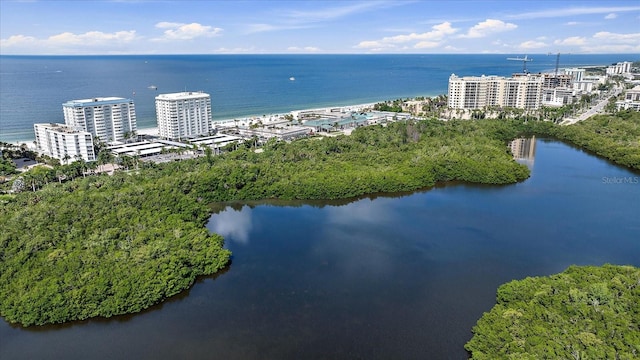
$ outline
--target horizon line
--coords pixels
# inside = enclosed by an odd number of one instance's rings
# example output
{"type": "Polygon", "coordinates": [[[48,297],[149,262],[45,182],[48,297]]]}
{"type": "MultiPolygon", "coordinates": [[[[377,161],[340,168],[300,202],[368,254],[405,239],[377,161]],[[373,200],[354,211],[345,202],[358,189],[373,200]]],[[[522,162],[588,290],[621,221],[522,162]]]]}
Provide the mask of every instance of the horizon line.
{"type": "MultiPolygon", "coordinates": [[[[432,55],[526,55],[545,56],[556,55],[558,52],[544,52],[540,53],[532,52],[528,53],[518,52],[507,52],[477,53],[472,52],[466,53],[295,53],[284,52],[280,53],[142,53],[120,54],[104,54],[100,53],[90,54],[0,54],[0,57],[19,56],[115,56],[204,56],[231,56],[244,55],[248,56],[263,55],[294,55],[307,56],[340,55],[358,55],[365,56],[388,55],[415,55],[419,56],[432,55]]],[[[567,53],[562,55],[577,55],[581,56],[586,55],[636,55],[640,60],[640,54],[632,52],[630,53],[611,53],[604,52],[600,53],[567,53]]]]}

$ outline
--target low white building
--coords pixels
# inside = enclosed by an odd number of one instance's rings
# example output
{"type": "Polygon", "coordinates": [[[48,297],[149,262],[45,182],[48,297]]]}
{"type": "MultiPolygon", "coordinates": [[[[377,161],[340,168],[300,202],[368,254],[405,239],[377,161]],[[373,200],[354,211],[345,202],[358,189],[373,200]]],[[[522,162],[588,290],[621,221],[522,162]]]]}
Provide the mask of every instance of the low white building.
{"type": "Polygon", "coordinates": [[[36,150],[42,154],[59,160],[64,163],[72,162],[80,158],[86,161],[95,161],[96,157],[93,145],[93,138],[90,132],[79,130],[73,127],[61,124],[47,123],[34,124],[34,128],[36,140],[36,150]]]}
{"type": "Polygon", "coordinates": [[[236,143],[240,143],[244,141],[242,137],[222,133],[218,133],[211,136],[201,137],[190,140],[190,143],[195,145],[199,147],[203,146],[207,146],[213,149],[219,149],[229,144],[236,143]]]}
{"type": "Polygon", "coordinates": [[[573,103],[574,99],[574,90],[569,88],[552,88],[550,89],[544,89],[542,97],[542,105],[546,106],[561,107],[561,106],[573,103]]]}
{"type": "Polygon", "coordinates": [[[594,83],[589,81],[580,81],[578,82],[574,82],[573,85],[573,89],[578,92],[583,93],[589,93],[593,92],[594,88],[594,83]]]}
{"type": "Polygon", "coordinates": [[[584,77],[583,75],[582,81],[591,82],[595,84],[593,85],[601,85],[606,83],[606,78],[605,76],[593,75],[585,75],[584,77]]]}
{"type": "Polygon", "coordinates": [[[109,150],[116,156],[129,156],[148,157],[162,154],[167,151],[180,148],[187,150],[190,148],[187,144],[164,140],[160,140],[148,141],[144,140],[139,142],[120,144],[109,146],[109,150]]]}
{"type": "Polygon", "coordinates": [[[292,140],[310,135],[310,131],[308,128],[300,126],[272,126],[272,127],[244,128],[238,128],[237,133],[246,138],[250,138],[254,136],[264,140],[272,138],[276,138],[280,140],[292,140]]]}
{"type": "Polygon", "coordinates": [[[635,88],[626,91],[624,100],[617,101],[616,106],[617,110],[624,110],[631,109],[636,111],[640,111],[640,85],[633,87],[635,88]]]}

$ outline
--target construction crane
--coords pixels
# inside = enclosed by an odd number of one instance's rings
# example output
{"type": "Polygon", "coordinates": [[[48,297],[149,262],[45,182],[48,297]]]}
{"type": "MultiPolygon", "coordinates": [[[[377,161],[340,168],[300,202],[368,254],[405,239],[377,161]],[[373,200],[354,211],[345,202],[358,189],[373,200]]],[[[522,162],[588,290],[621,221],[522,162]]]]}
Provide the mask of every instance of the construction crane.
{"type": "Polygon", "coordinates": [[[526,74],[528,73],[527,67],[526,63],[534,60],[532,59],[527,57],[529,56],[525,55],[524,58],[516,57],[515,58],[511,57],[512,58],[507,58],[507,60],[520,61],[524,62],[523,63],[523,73],[526,74]]]}
{"type": "MultiPolygon", "coordinates": [[[[556,55],[555,69],[555,73],[554,74],[557,79],[559,69],[560,53],[559,51],[556,55]]],[[[548,53],[547,55],[553,55],[552,53],[548,53]]]]}
{"type": "MultiPolygon", "coordinates": [[[[554,81],[553,85],[556,87],[559,85],[560,81],[559,76],[558,78],[559,67],[560,57],[561,53],[559,52],[555,54],[556,56],[555,64],[554,81]]],[[[554,55],[553,53],[549,53],[546,55],[551,56],[549,55],[554,55]]],[[[565,55],[569,54],[571,53],[565,53],[565,55]]]]}

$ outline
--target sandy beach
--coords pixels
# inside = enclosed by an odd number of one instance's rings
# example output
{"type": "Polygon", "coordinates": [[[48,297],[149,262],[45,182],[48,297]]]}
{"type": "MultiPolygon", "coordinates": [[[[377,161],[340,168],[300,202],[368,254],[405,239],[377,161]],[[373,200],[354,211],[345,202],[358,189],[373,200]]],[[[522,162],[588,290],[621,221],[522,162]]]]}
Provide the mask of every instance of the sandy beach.
{"type": "MultiPolygon", "coordinates": [[[[333,106],[329,107],[293,110],[287,113],[281,113],[258,116],[259,115],[225,119],[213,119],[212,124],[214,126],[228,127],[239,126],[246,127],[256,123],[259,121],[264,125],[281,122],[286,115],[293,115],[296,119],[300,113],[311,112],[356,112],[373,107],[377,103],[366,103],[364,104],[358,104],[342,106],[333,106]]],[[[147,127],[137,129],[137,134],[142,135],[155,136],[159,136],[159,127],[147,127]]],[[[30,139],[11,142],[10,143],[20,146],[26,144],[31,150],[35,150],[34,139],[30,139]]]]}

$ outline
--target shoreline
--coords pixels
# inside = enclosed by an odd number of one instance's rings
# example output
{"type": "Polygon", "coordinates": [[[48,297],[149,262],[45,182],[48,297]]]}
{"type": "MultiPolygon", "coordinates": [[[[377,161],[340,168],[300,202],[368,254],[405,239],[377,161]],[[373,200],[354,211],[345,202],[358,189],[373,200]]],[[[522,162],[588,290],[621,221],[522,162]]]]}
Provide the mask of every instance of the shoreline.
{"type": "MultiPolygon", "coordinates": [[[[384,101],[379,102],[354,104],[339,106],[332,106],[294,110],[284,113],[274,113],[263,115],[251,115],[234,118],[216,119],[212,120],[212,125],[226,127],[229,125],[249,126],[251,122],[259,120],[265,124],[265,125],[273,122],[281,121],[284,116],[289,115],[293,115],[298,113],[315,111],[320,112],[329,111],[337,109],[341,111],[359,111],[368,107],[372,107],[376,104],[384,101]]],[[[3,141],[3,142],[19,146],[25,144],[30,150],[35,150],[35,138],[10,141],[3,141]]],[[[138,128],[136,131],[137,134],[142,135],[159,136],[159,131],[157,125],[156,126],[150,127],[138,128]]]]}

